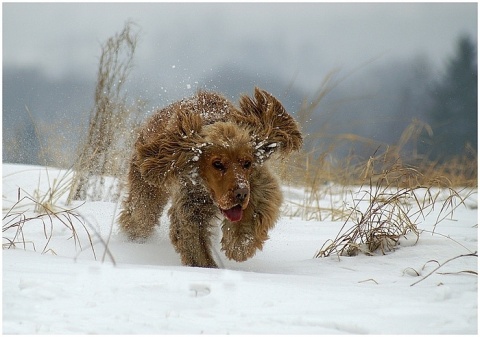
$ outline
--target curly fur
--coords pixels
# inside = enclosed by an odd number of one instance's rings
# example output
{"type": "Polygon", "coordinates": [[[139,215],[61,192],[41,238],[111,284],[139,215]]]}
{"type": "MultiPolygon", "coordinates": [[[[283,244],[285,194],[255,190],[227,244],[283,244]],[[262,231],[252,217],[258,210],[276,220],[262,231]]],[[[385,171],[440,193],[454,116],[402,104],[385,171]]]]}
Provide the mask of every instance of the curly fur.
{"type": "Polygon", "coordinates": [[[124,201],[119,220],[121,230],[131,239],[143,239],[150,236],[169,199],[173,201],[168,213],[170,220],[170,238],[183,263],[188,266],[217,267],[210,250],[210,240],[212,221],[222,214],[222,250],[229,259],[244,261],[253,256],[268,238],[268,232],[278,220],[282,197],[278,182],[270,171],[266,162],[273,154],[283,157],[302,147],[302,137],[297,124],[275,97],[265,91],[255,88],[254,98],[242,95],[238,109],[219,94],[201,91],[191,98],[177,102],[157,112],[145,123],[136,142],[128,176],[128,196],[124,201]]]}

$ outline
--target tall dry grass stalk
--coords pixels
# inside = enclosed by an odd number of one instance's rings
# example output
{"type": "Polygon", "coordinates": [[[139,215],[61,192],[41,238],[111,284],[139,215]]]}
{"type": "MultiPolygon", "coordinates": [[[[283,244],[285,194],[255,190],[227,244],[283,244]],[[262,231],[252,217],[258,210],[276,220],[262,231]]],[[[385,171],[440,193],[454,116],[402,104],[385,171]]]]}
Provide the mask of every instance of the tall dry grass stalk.
{"type": "Polygon", "coordinates": [[[107,176],[118,178],[126,171],[127,156],[136,136],[135,132],[138,122],[135,117],[143,106],[128,106],[123,89],[132,66],[137,43],[137,35],[132,28],[132,23],[127,22],[121,32],[108,39],[103,46],[100,59],[94,101],[95,105],[91,113],[89,129],[85,141],[81,144],[78,157],[73,169],[75,173],[68,199],[68,203],[72,200],[100,200],[105,198],[116,199],[119,193],[118,189],[105,191],[106,187],[105,180],[107,176]]]}

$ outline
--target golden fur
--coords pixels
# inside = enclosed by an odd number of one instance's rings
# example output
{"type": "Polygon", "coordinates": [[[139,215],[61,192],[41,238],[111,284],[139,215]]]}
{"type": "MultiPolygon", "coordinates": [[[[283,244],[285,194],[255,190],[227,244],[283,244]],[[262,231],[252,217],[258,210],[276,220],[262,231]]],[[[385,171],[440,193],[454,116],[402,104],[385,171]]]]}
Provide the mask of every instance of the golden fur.
{"type": "Polygon", "coordinates": [[[254,98],[242,95],[238,109],[219,94],[201,91],[191,98],[177,102],[155,113],[142,128],[135,146],[128,177],[128,196],[123,202],[123,207],[119,219],[121,230],[131,239],[146,238],[151,235],[168,200],[172,198],[172,205],[168,212],[170,219],[170,238],[183,263],[190,266],[217,267],[210,250],[210,233],[213,218],[223,213],[221,246],[226,256],[237,261],[244,261],[254,255],[257,249],[261,250],[268,237],[268,232],[276,223],[282,201],[282,195],[277,181],[265,162],[274,154],[283,157],[302,146],[302,137],[297,124],[277,99],[265,91],[255,88],[254,98]]]}

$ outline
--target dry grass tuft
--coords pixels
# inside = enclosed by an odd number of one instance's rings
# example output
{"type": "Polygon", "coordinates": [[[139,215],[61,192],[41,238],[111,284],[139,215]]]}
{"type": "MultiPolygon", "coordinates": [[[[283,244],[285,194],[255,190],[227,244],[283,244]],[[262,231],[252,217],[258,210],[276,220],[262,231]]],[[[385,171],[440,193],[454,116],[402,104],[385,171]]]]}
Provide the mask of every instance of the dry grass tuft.
{"type": "MultiPolygon", "coordinates": [[[[73,239],[76,249],[84,250],[79,235],[78,229],[83,230],[87,236],[90,247],[95,258],[96,256],[93,244],[92,238],[82,218],[76,211],[80,206],[74,208],[59,210],[52,210],[47,203],[42,203],[30,196],[25,196],[18,199],[16,203],[6,212],[2,219],[3,245],[3,249],[7,249],[16,248],[20,246],[26,249],[27,245],[31,245],[34,251],[37,251],[34,241],[27,241],[23,230],[27,224],[41,223],[46,242],[41,252],[43,254],[49,252],[55,253],[55,251],[49,247],[50,242],[54,234],[55,225],[60,224],[70,231],[71,235],[69,239],[73,239]],[[33,215],[26,215],[31,213],[29,205],[33,205],[34,210],[33,215]],[[20,210],[26,206],[28,209],[20,210]]],[[[19,190],[18,195],[22,192],[19,190]]]]}
{"type": "MultiPolygon", "coordinates": [[[[66,239],[74,242],[75,249],[79,254],[90,249],[95,260],[98,260],[94,245],[99,243],[104,249],[101,259],[103,263],[108,256],[114,265],[115,260],[108,246],[111,234],[106,242],[96,228],[79,210],[83,205],[83,203],[75,207],[63,208],[59,199],[65,194],[70,185],[72,175],[70,171],[61,172],[57,178],[50,179],[51,175],[46,168],[49,189],[45,192],[40,192],[40,180],[39,186],[31,195],[19,188],[16,201],[10,208],[6,209],[2,219],[2,226],[3,238],[2,249],[8,249],[23,248],[24,250],[31,249],[38,251],[34,241],[27,238],[37,232],[38,228],[42,228],[45,241],[41,250],[42,254],[51,253],[56,255],[55,249],[50,245],[53,237],[64,236],[64,232],[72,234],[66,239]]],[[[112,219],[112,229],[114,219],[112,219]]]]}
{"type": "Polygon", "coordinates": [[[434,177],[426,177],[418,169],[404,166],[397,162],[393,163],[390,167],[385,168],[385,158],[380,164],[382,170],[376,171],[376,162],[375,158],[370,158],[365,165],[364,177],[369,183],[361,185],[358,192],[352,194],[353,204],[349,214],[336,238],[326,241],[314,257],[325,257],[334,254],[345,256],[354,256],[361,252],[370,255],[378,251],[384,254],[394,250],[398,245],[400,240],[411,232],[418,241],[420,231],[416,225],[434,211],[435,206],[440,202],[442,206],[433,226],[433,234],[438,223],[453,215],[454,210],[461,205],[465,206],[465,201],[475,190],[467,190],[466,197],[463,190],[458,191],[451,187],[435,186],[432,181],[439,181],[434,177]],[[428,182],[423,186],[421,182],[428,182]],[[346,226],[353,223],[351,227],[346,226]]]}
{"type": "MultiPolygon", "coordinates": [[[[390,182],[388,178],[393,169],[386,171],[373,182],[374,174],[366,189],[362,186],[354,196],[354,205],[340,232],[334,240],[327,241],[316,255],[316,257],[324,257],[333,254],[352,256],[362,252],[368,254],[372,254],[379,249],[384,253],[393,250],[401,237],[411,232],[418,237],[419,233],[412,212],[412,200],[416,202],[420,210],[425,209],[415,194],[415,190],[408,188],[395,189],[398,181],[390,182]],[[345,230],[346,225],[352,221],[354,225],[350,228],[345,230]]],[[[370,160],[367,164],[368,170],[373,165],[370,160]]]]}

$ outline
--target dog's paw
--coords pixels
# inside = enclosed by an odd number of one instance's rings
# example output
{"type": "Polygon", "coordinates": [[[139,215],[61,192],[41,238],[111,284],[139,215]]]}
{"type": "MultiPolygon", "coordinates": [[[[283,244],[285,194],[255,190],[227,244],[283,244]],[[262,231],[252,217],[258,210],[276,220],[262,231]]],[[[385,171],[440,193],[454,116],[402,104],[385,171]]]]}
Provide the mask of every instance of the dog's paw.
{"type": "Polygon", "coordinates": [[[227,258],[238,262],[242,262],[254,256],[257,249],[261,249],[261,244],[260,247],[253,235],[249,234],[243,234],[238,236],[234,234],[227,233],[226,236],[224,232],[224,235],[221,241],[222,247],[222,251],[224,251],[227,258]]]}
{"type": "Polygon", "coordinates": [[[122,230],[119,231],[118,236],[122,241],[127,242],[138,244],[145,244],[148,240],[150,237],[150,235],[139,235],[138,233],[134,232],[127,232],[122,229],[122,230]]]}

